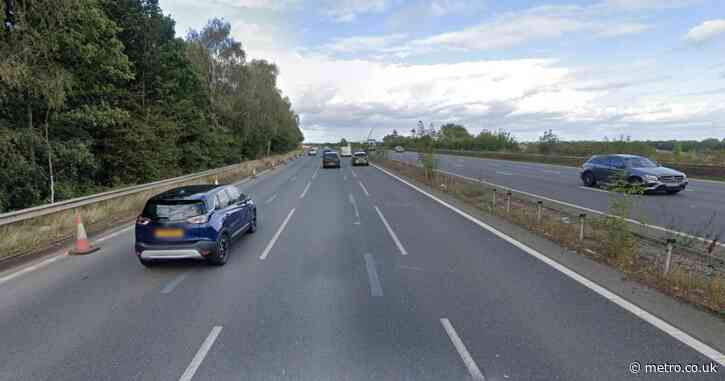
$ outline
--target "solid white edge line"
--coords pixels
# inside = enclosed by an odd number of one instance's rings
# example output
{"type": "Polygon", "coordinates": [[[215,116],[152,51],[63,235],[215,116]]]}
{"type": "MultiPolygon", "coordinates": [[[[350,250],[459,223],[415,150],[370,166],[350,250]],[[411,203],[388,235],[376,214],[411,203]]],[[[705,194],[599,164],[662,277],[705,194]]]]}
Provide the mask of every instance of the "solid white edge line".
{"type": "Polygon", "coordinates": [[[299,197],[300,199],[304,198],[308,191],[311,185],[311,182],[308,182],[302,193],[299,197]]]}
{"type": "Polygon", "coordinates": [[[52,257],[14,272],[1,278],[0,279],[0,285],[1,285],[9,281],[27,273],[37,270],[48,265],[53,262],[54,262],[65,256],[63,254],[59,254],[52,257]]]}
{"type": "MultiPolygon", "coordinates": [[[[554,199],[528,192],[519,190],[490,182],[473,178],[444,170],[435,170],[438,172],[453,176],[459,177],[473,182],[477,182],[521,194],[531,197],[581,210],[602,216],[615,217],[607,213],[589,208],[554,199]]],[[[677,235],[683,237],[694,239],[705,242],[711,242],[711,240],[681,232],[665,228],[660,226],[647,224],[630,218],[624,218],[625,221],[648,228],[649,228],[677,235]]],[[[716,246],[725,247],[725,243],[716,242],[716,246]]]]}
{"type": "Polygon", "coordinates": [[[168,294],[172,292],[189,274],[191,272],[187,271],[180,274],[168,283],[161,291],[162,294],[168,294]]]}
{"type": "Polygon", "coordinates": [[[110,234],[97,239],[93,242],[102,242],[115,237],[126,232],[131,229],[136,225],[132,224],[120,230],[110,234]]]}
{"type": "Polygon", "coordinates": [[[611,192],[602,189],[590,187],[582,186],[581,186],[578,188],[585,190],[598,192],[605,193],[609,193],[611,192]]]}
{"type": "Polygon", "coordinates": [[[223,326],[215,326],[204,341],[185,371],[179,379],[179,381],[190,381],[203,361],[222,330],[223,326]]]}
{"type": "Polygon", "coordinates": [[[365,195],[369,197],[370,195],[370,194],[362,182],[363,181],[359,181],[359,183],[365,194],[365,195]]]}
{"type": "Polygon", "coordinates": [[[399,250],[402,255],[407,255],[407,252],[400,241],[397,236],[380,210],[377,205],[374,207],[386,228],[394,241],[399,250]]]}
{"type": "Polygon", "coordinates": [[[450,322],[447,318],[441,318],[440,321],[449,338],[462,359],[472,378],[478,381],[485,381],[485,377],[480,370],[461,339],[450,322]]]}
{"type": "Polygon", "coordinates": [[[268,244],[263,252],[258,259],[265,260],[279,237],[291,218],[295,211],[294,207],[289,213],[275,234],[272,239],[268,244]]]}
{"type": "MultiPolygon", "coordinates": [[[[52,263],[65,256],[65,252],[56,254],[49,258],[23,268],[16,270],[8,270],[13,272],[0,278],[0,285],[23,275],[34,271],[44,267],[52,263]]],[[[99,243],[115,237],[126,232],[134,227],[136,225],[130,225],[122,229],[108,235],[92,240],[92,243],[99,243]]]]}
{"type": "Polygon", "coordinates": [[[507,235],[433,195],[392,173],[376,165],[374,167],[430,198],[509,243],[541,261],[621,307],[707,357],[717,362],[722,366],[725,366],[725,355],[674,326],[594,282],[507,235]]]}
{"type": "Polygon", "coordinates": [[[376,270],[374,259],[371,253],[365,253],[364,257],[370,285],[370,291],[372,297],[383,297],[383,292],[380,280],[376,270]]]}

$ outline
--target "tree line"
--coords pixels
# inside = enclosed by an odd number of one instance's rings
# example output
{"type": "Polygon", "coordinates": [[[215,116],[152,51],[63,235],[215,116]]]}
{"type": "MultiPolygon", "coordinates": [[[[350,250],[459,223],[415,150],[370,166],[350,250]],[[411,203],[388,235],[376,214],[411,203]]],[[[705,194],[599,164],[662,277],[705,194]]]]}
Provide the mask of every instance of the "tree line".
{"type": "Polygon", "coordinates": [[[567,141],[560,139],[553,130],[544,131],[536,142],[520,142],[509,132],[502,130],[493,131],[485,130],[476,135],[471,134],[465,126],[453,123],[444,124],[437,130],[432,124],[427,128],[419,121],[417,128],[411,129],[409,134],[401,135],[395,130],[383,138],[384,145],[388,148],[399,146],[414,150],[437,149],[508,152],[519,152],[566,156],[589,156],[595,154],[612,154],[617,153],[642,155],[664,161],[687,162],[724,165],[725,161],[725,139],[708,138],[700,141],[692,140],[684,141],[670,140],[652,141],[634,140],[626,136],[622,136],[595,141],[567,141]]]}
{"type": "Polygon", "coordinates": [[[423,146],[427,147],[431,146],[436,149],[469,150],[492,151],[519,151],[519,146],[515,138],[508,132],[502,130],[494,131],[484,130],[475,136],[469,133],[465,126],[457,124],[451,123],[446,124],[437,129],[432,125],[427,129],[420,121],[417,129],[411,129],[409,137],[399,134],[397,130],[393,130],[392,134],[386,135],[383,139],[383,144],[389,148],[400,146],[410,149],[415,149],[423,146]]]}
{"type": "Polygon", "coordinates": [[[0,16],[3,20],[0,33],[0,211],[12,210],[93,193],[109,188],[141,183],[235,163],[244,160],[295,149],[303,139],[298,115],[294,112],[290,101],[277,87],[278,67],[266,60],[248,60],[240,42],[231,37],[231,25],[220,19],[212,19],[202,30],[189,32],[185,38],[176,38],[175,21],[163,13],[157,0],[2,0],[0,4],[0,16]]]}

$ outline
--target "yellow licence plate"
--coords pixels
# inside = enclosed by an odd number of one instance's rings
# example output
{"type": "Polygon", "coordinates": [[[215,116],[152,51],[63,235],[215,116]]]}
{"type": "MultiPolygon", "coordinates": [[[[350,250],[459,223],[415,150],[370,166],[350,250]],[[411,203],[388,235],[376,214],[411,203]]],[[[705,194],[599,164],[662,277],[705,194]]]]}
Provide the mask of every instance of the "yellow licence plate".
{"type": "Polygon", "coordinates": [[[182,229],[156,229],[155,232],[156,237],[161,238],[179,238],[183,237],[184,233],[182,229]]]}

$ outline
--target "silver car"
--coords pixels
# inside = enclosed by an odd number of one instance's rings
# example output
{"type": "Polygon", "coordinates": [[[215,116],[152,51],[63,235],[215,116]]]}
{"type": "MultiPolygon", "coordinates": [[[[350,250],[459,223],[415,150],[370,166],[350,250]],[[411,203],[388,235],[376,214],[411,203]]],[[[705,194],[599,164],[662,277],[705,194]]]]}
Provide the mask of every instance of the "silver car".
{"type": "Polygon", "coordinates": [[[657,162],[644,157],[633,155],[613,154],[615,155],[594,155],[587,162],[583,164],[580,176],[584,184],[591,187],[600,184],[613,183],[618,177],[632,184],[641,185],[645,191],[651,192],[656,191],[663,191],[669,194],[675,194],[685,189],[689,182],[687,176],[680,171],[662,166],[657,162]]]}

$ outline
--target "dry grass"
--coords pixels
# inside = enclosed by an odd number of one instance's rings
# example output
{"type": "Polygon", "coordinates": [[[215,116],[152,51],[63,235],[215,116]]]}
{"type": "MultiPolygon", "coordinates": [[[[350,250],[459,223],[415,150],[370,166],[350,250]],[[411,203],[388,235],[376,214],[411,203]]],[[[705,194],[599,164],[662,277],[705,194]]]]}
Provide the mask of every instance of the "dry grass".
{"type": "Polygon", "coordinates": [[[124,221],[130,221],[138,215],[146,202],[151,196],[181,185],[208,184],[217,180],[221,183],[230,183],[251,176],[252,168],[256,168],[257,173],[272,166],[276,162],[286,160],[300,152],[296,151],[284,155],[280,155],[265,159],[246,162],[232,168],[221,174],[169,185],[163,185],[152,189],[91,204],[11,224],[0,226],[0,259],[24,254],[28,254],[48,248],[58,242],[73,237],[76,231],[74,219],[76,213],[80,213],[87,230],[91,233],[105,229],[124,221]]]}

